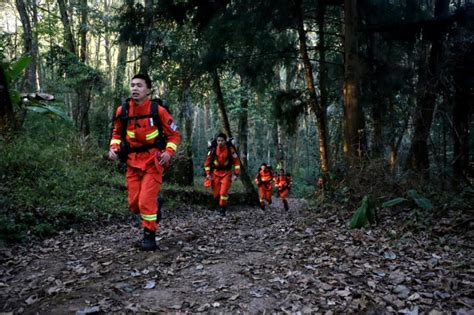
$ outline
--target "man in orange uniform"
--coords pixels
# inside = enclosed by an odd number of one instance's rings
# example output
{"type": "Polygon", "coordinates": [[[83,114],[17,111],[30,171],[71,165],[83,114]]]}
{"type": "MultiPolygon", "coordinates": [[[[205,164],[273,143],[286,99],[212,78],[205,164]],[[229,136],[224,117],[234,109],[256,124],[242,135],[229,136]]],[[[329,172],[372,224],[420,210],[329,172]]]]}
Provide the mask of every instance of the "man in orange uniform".
{"type": "Polygon", "coordinates": [[[270,204],[272,203],[272,191],[273,187],[272,183],[273,179],[273,175],[270,167],[266,163],[262,163],[257,174],[255,178],[255,182],[259,189],[260,201],[260,206],[263,211],[265,208],[265,200],[270,204]]]}
{"type": "Polygon", "coordinates": [[[133,213],[141,215],[141,221],[144,232],[141,246],[142,250],[156,250],[155,234],[158,227],[157,218],[159,211],[157,203],[157,196],[161,188],[163,171],[168,166],[171,158],[180,142],[180,134],[172,117],[165,108],[150,100],[148,96],[151,91],[151,80],[147,75],[137,74],[131,79],[131,98],[118,107],[110,144],[109,157],[114,160],[121,156],[126,160],[127,166],[126,178],[128,193],[128,201],[130,209],[133,213]]]}
{"type": "Polygon", "coordinates": [[[289,209],[288,201],[286,199],[289,193],[292,183],[292,179],[290,174],[286,173],[285,172],[283,168],[281,168],[278,175],[274,177],[276,178],[274,179],[275,183],[276,188],[277,186],[278,191],[278,195],[279,197],[282,201],[285,210],[288,211],[289,209]]]}
{"type": "Polygon", "coordinates": [[[240,173],[240,160],[233,146],[228,143],[227,136],[223,133],[219,133],[216,138],[217,145],[211,148],[207,156],[204,166],[207,180],[212,180],[212,187],[214,200],[215,199],[219,198],[220,214],[225,217],[228,200],[228,192],[232,182],[236,180],[240,173]],[[233,166],[234,171],[231,170],[233,166]]]}

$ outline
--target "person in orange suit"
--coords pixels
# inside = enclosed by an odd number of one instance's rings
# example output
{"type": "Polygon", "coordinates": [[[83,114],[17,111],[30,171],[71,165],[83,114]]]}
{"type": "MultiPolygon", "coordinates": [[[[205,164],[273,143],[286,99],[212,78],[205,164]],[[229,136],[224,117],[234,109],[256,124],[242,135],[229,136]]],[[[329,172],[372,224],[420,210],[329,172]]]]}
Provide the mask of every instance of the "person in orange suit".
{"type": "Polygon", "coordinates": [[[262,163],[257,174],[255,178],[255,182],[258,187],[259,191],[260,201],[260,207],[263,211],[265,208],[265,201],[267,201],[270,205],[272,202],[273,178],[273,174],[270,166],[265,163],[262,163]]]}
{"type": "Polygon", "coordinates": [[[117,108],[109,151],[109,158],[115,160],[121,156],[127,165],[126,180],[128,195],[128,203],[131,211],[135,214],[140,214],[143,231],[143,239],[141,243],[141,250],[153,250],[157,248],[155,236],[158,225],[159,212],[157,198],[161,188],[163,172],[169,165],[171,157],[175,153],[180,142],[180,133],[174,120],[167,109],[150,100],[149,96],[152,85],[151,80],[147,75],[137,74],[131,79],[131,98],[117,108]]]}
{"type": "Polygon", "coordinates": [[[286,211],[290,210],[289,209],[288,201],[286,199],[289,193],[292,183],[292,179],[290,174],[289,173],[285,173],[285,171],[282,167],[279,171],[278,175],[274,177],[275,186],[277,187],[278,191],[278,195],[282,202],[286,211]]]}
{"type": "Polygon", "coordinates": [[[221,133],[216,136],[216,144],[211,147],[204,164],[204,168],[207,179],[212,181],[211,184],[214,199],[218,200],[221,215],[225,216],[229,197],[228,193],[232,182],[235,181],[240,174],[240,160],[234,147],[227,140],[226,134],[221,133]]]}

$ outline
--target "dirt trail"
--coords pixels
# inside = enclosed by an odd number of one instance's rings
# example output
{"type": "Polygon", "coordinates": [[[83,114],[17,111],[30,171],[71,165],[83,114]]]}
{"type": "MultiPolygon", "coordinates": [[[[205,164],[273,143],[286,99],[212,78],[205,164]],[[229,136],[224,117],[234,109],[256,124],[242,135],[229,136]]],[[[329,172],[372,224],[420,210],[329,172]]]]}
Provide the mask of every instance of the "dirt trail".
{"type": "Polygon", "coordinates": [[[207,209],[185,208],[167,212],[157,236],[160,250],[152,253],[139,251],[132,246],[140,232],[133,224],[107,226],[92,233],[84,234],[71,230],[28,248],[21,246],[2,249],[0,253],[0,312],[55,314],[73,313],[84,314],[103,312],[236,312],[255,313],[265,311],[273,312],[370,313],[418,313],[440,314],[449,311],[473,314],[474,271],[472,267],[473,250],[464,238],[453,238],[438,246],[439,241],[410,233],[401,234],[384,226],[375,227],[371,230],[349,231],[346,226],[347,220],[329,211],[310,210],[301,200],[290,200],[290,212],[285,212],[279,203],[264,211],[247,207],[232,207],[225,219],[207,209]]]}

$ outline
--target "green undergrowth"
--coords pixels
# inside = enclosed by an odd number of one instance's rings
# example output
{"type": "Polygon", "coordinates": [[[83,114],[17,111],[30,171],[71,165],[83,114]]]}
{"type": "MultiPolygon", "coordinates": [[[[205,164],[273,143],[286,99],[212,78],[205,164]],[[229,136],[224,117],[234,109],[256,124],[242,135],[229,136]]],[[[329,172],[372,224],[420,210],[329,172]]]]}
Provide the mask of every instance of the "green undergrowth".
{"type": "Polygon", "coordinates": [[[53,235],[63,229],[77,226],[98,224],[99,221],[121,219],[128,214],[126,206],[126,195],[123,189],[123,175],[115,171],[116,166],[104,158],[105,150],[91,144],[95,141],[81,141],[69,123],[61,120],[50,120],[36,114],[29,114],[24,128],[8,141],[0,140],[0,223],[0,242],[20,241],[34,237],[44,237],[53,235]]]}

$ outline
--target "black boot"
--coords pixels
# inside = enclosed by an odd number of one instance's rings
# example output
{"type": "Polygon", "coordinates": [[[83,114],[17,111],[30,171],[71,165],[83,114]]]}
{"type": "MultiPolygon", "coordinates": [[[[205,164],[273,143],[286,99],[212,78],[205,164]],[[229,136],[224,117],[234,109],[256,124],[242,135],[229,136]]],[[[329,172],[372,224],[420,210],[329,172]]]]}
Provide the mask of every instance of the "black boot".
{"type": "Polygon", "coordinates": [[[265,203],[264,202],[260,202],[260,208],[263,210],[265,210],[265,203]]]}
{"type": "Polygon", "coordinates": [[[144,230],[144,234],[142,243],[142,247],[141,249],[145,251],[151,251],[157,249],[157,247],[155,237],[155,231],[152,231],[146,228],[144,230]]]}
{"type": "Polygon", "coordinates": [[[284,208],[287,212],[289,209],[288,201],[287,200],[283,200],[283,201],[284,208]]]}
{"type": "Polygon", "coordinates": [[[221,206],[220,209],[220,215],[222,216],[226,216],[226,208],[225,206],[221,206]]]}

